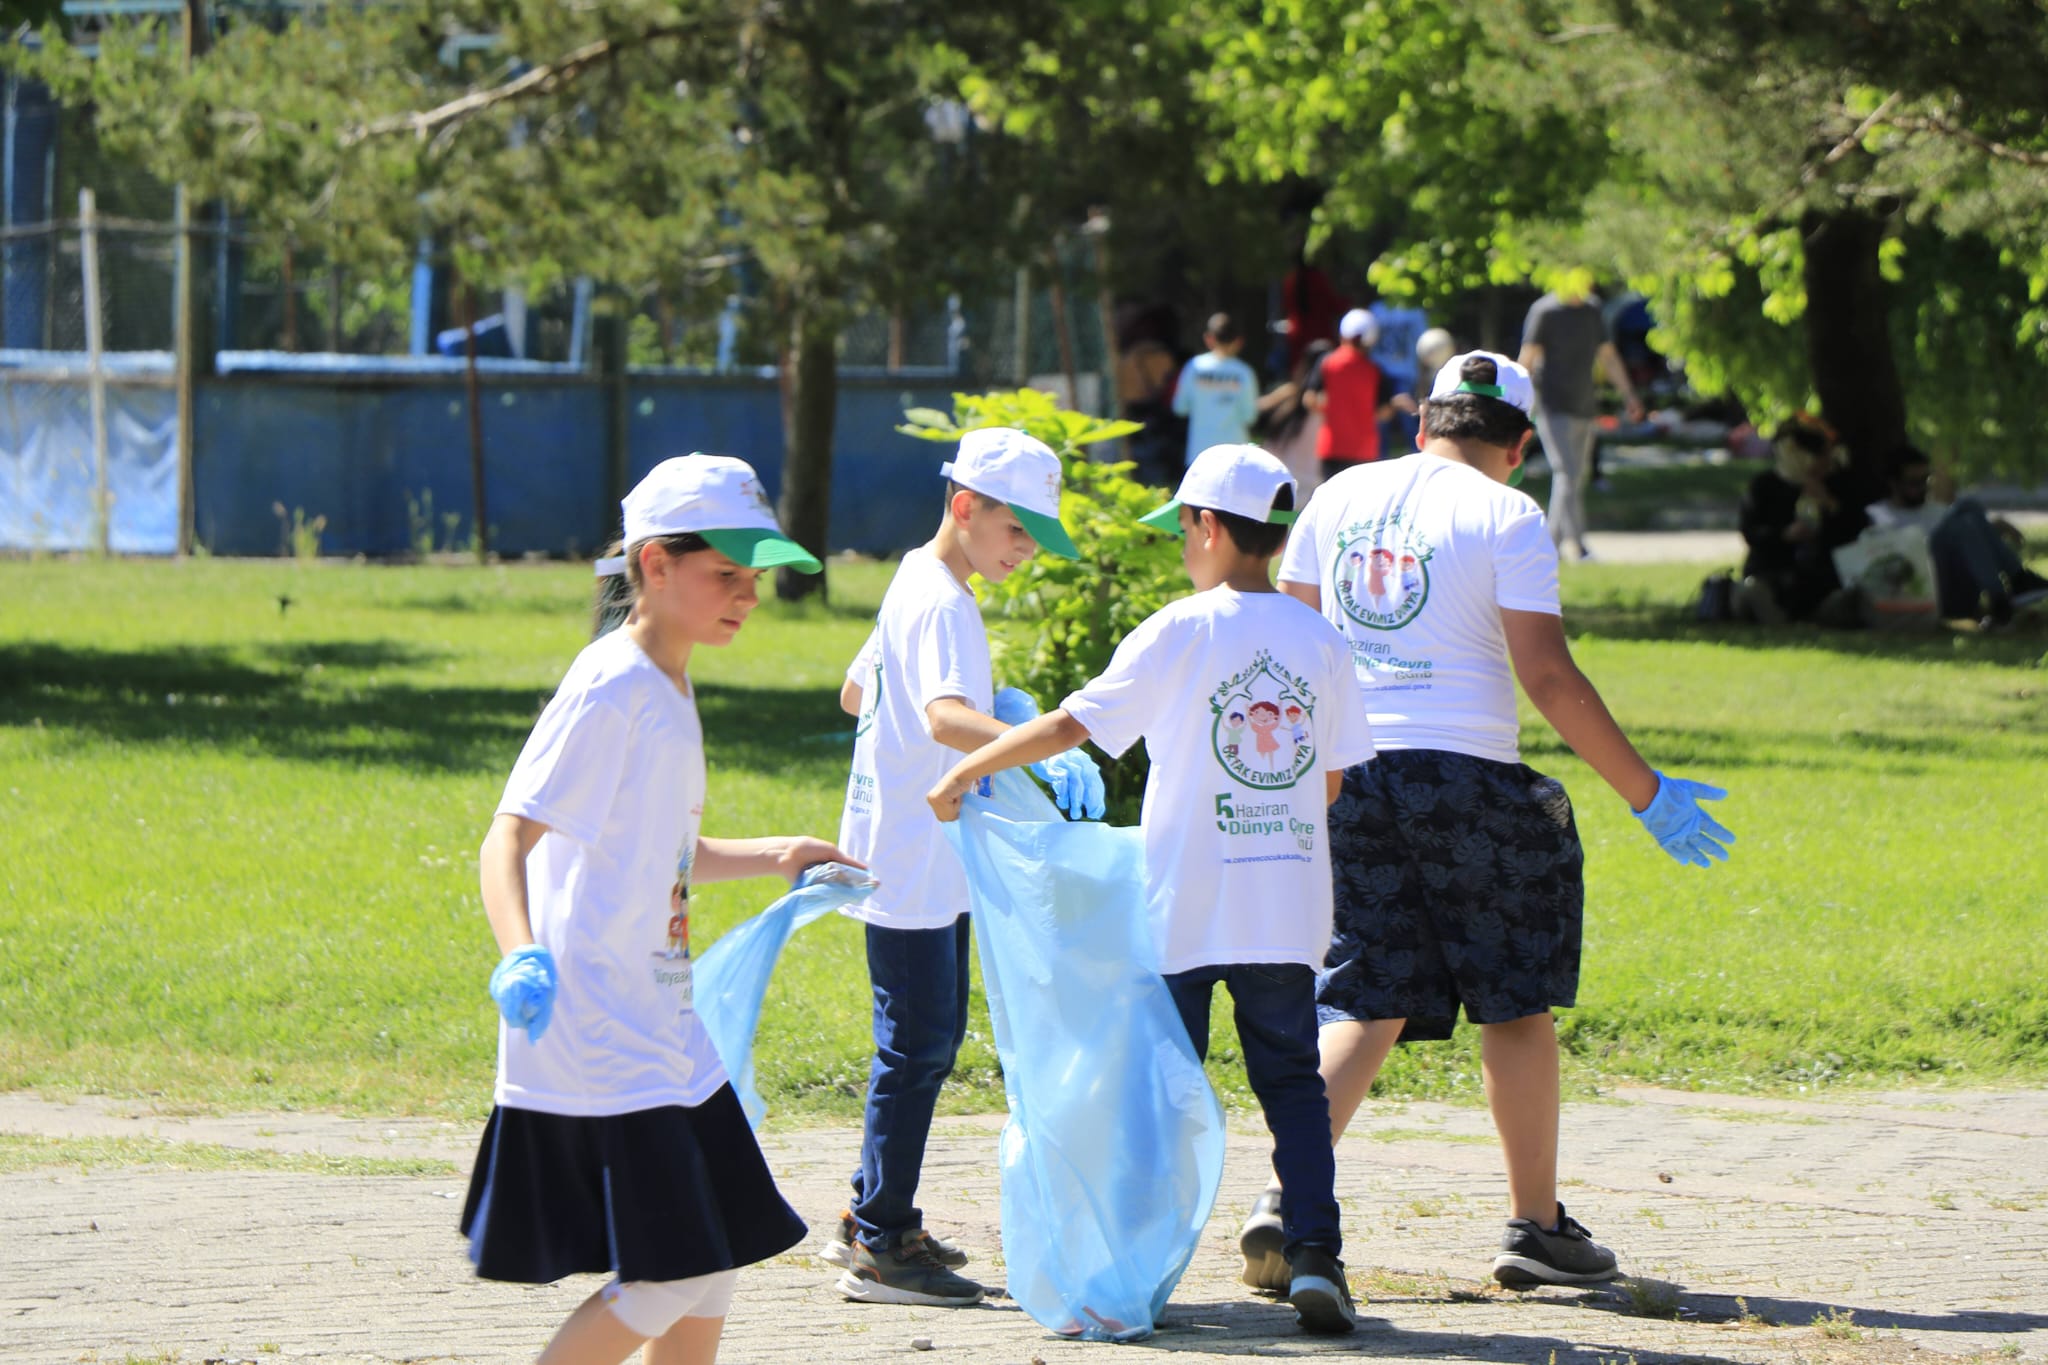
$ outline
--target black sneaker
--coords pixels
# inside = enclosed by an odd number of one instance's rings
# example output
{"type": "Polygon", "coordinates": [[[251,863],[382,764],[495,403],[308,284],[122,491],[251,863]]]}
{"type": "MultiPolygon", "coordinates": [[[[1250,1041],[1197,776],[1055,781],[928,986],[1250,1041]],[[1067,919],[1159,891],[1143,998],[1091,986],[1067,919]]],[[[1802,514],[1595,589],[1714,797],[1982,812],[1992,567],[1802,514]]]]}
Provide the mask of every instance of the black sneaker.
{"type": "Polygon", "coordinates": [[[1257,1196],[1251,1214],[1241,1229],[1239,1245],[1245,1264],[1240,1279],[1249,1288],[1284,1296],[1289,1292],[1292,1276],[1284,1255],[1285,1237],[1280,1210],[1281,1192],[1268,1189],[1257,1196]]]}
{"type": "MultiPolygon", "coordinates": [[[[826,1263],[844,1268],[852,1265],[856,1226],[853,1215],[848,1209],[840,1215],[835,1235],[828,1236],[817,1253],[826,1263]]],[[[924,1231],[923,1236],[925,1244],[940,1264],[952,1269],[963,1267],[970,1261],[969,1254],[924,1231]]]]}
{"type": "Polygon", "coordinates": [[[1325,1335],[1347,1334],[1356,1328],[1356,1314],[1342,1261],[1319,1248],[1305,1247],[1297,1251],[1289,1264],[1291,1273],[1287,1297],[1297,1311],[1297,1323],[1307,1332],[1325,1335]]]}
{"type": "Polygon", "coordinates": [[[852,1244],[851,1261],[836,1283],[837,1290],[849,1301],[941,1307],[965,1307],[979,1302],[987,1292],[983,1286],[959,1275],[940,1262],[922,1231],[907,1234],[895,1251],[876,1252],[859,1242],[852,1244]]]}
{"type": "Polygon", "coordinates": [[[1556,1229],[1548,1232],[1529,1219],[1509,1219],[1502,1238],[1501,1249],[1493,1263],[1493,1277],[1508,1288],[1529,1288],[1541,1284],[1581,1284],[1610,1280],[1620,1275],[1615,1254],[1592,1240],[1587,1230],[1568,1215],[1560,1202],[1556,1229]]]}

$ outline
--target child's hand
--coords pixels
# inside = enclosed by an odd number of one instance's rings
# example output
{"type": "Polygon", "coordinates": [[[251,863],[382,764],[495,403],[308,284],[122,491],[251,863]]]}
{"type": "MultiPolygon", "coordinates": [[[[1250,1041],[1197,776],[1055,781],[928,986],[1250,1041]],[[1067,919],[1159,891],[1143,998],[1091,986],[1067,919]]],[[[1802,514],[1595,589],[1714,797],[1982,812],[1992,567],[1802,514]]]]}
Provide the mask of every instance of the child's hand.
{"type": "Polygon", "coordinates": [[[490,993],[504,1020],[514,1028],[524,1028],[531,1043],[538,1043],[549,1025],[556,991],[557,972],[554,960],[546,946],[527,944],[506,954],[490,976],[490,993]]]}
{"type": "Polygon", "coordinates": [[[973,780],[950,773],[927,794],[927,801],[940,821],[946,823],[956,821],[960,816],[964,797],[973,785],[973,780]]]}
{"type": "Polygon", "coordinates": [[[776,872],[793,883],[806,868],[822,862],[836,862],[865,870],[866,864],[850,856],[829,842],[809,836],[795,836],[784,842],[772,855],[776,872]]]}

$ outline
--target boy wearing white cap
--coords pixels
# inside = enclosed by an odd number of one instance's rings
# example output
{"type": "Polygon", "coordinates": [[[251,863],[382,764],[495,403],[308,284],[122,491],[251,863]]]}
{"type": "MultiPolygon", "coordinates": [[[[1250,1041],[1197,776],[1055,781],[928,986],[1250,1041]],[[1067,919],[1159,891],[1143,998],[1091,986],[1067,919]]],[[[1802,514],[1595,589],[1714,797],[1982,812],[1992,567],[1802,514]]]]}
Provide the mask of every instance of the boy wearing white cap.
{"type": "MultiPolygon", "coordinates": [[[[1281,562],[1280,588],[1318,611],[1345,636],[1379,751],[1374,762],[1347,770],[1330,814],[1337,929],[1317,990],[1321,1052],[1334,1132],[1341,1135],[1395,1041],[1449,1038],[1459,1010],[1479,1026],[1486,1093],[1502,1143],[1512,1207],[1492,1273],[1507,1286],[1602,1281],[1618,1274],[1615,1255],[1597,1244],[1557,1201],[1558,1049],[1552,1009],[1576,1002],[1583,904],[1582,851],[1563,786],[1520,762],[1514,680],[1573,750],[1613,787],[1671,856],[1705,867],[1733,837],[1697,806],[1721,790],[1656,773],[1641,759],[1571,657],[1559,614],[1557,555],[1535,502],[1516,490],[1531,436],[1529,374],[1507,357],[1475,351],[1446,361],[1433,379],[1417,454],[1344,472],[1316,491],[1281,562]]],[[[1248,1282],[1260,1282],[1264,1211],[1256,1209],[1241,1238],[1248,1282]]]]}
{"type": "MultiPolygon", "coordinates": [[[[840,840],[878,879],[876,891],[846,912],[865,922],[876,1050],[865,1108],[861,1164],[853,1179],[853,1201],[823,1255],[844,1268],[836,1288],[852,1301],[960,1307],[979,1301],[984,1287],[957,1273],[967,1255],[927,1234],[915,1201],[931,1117],[965,1035],[968,1009],[969,893],[965,870],[924,802],[924,793],[960,752],[974,749],[1008,728],[993,715],[996,703],[986,634],[969,578],[999,583],[1041,548],[1069,559],[1079,554],[1058,517],[1063,473],[1058,456],[1043,443],[1013,428],[988,428],[964,434],[956,458],[940,467],[948,482],[944,519],[931,542],[906,554],[884,598],[874,631],[848,673],[841,704],[859,718],[840,840]]],[[[1044,773],[1065,805],[1101,812],[1101,783],[1093,762],[1077,752],[1044,773]]]]}
{"type": "Polygon", "coordinates": [[[1304,385],[1304,404],[1310,411],[1322,413],[1324,421],[1317,438],[1317,455],[1324,479],[1356,464],[1374,462],[1382,456],[1381,425],[1399,412],[1413,412],[1416,404],[1408,394],[1394,392],[1371,353],[1380,338],[1379,322],[1367,309],[1355,308],[1344,314],[1339,323],[1340,345],[1323,358],[1304,385]]]}
{"type": "Polygon", "coordinates": [[[706,882],[769,875],[793,878],[809,864],[848,857],[815,837],[715,838],[699,834],[707,790],[703,738],[688,668],[695,647],[729,645],[757,603],[760,573],[780,564],[817,572],[819,562],[778,530],[753,469],[732,457],[696,455],[661,462],[624,500],[625,576],[633,594],[632,620],[582,649],[531,733],[510,776],[479,855],[484,910],[503,955],[488,984],[501,1016],[495,1098],[460,1222],[480,1278],[541,1284],[582,1272],[613,1277],[567,1319],[544,1354],[548,1360],[621,1360],[646,1341],[650,1360],[710,1360],[741,1266],[776,1256],[801,1240],[804,1225],[780,1196],[706,1030],[692,1006],[688,913],[689,888],[706,882]]]}
{"type": "Polygon", "coordinates": [[[1107,670],[1048,714],[1018,727],[954,766],[927,798],[942,819],[956,818],[962,797],[977,778],[1093,741],[1115,756],[1143,738],[1152,763],[1143,805],[1148,907],[1158,961],[1198,1055],[1207,1055],[1212,987],[1227,983],[1248,1076],[1274,1138],[1274,1165],[1286,1177],[1278,1255],[1300,1323],[1312,1332],[1349,1332],[1356,1320],[1344,1274],[1326,1102],[1317,1069],[1314,973],[1330,943],[1332,912],[1326,809],[1342,771],[1373,756],[1373,743],[1343,640],[1318,614],[1274,590],[1268,573],[1294,515],[1295,482],[1277,458],[1251,445],[1206,449],[1187,471],[1175,499],[1143,521],[1184,536],[1183,559],[1197,592],[1156,612],[1122,641],[1107,670]]]}

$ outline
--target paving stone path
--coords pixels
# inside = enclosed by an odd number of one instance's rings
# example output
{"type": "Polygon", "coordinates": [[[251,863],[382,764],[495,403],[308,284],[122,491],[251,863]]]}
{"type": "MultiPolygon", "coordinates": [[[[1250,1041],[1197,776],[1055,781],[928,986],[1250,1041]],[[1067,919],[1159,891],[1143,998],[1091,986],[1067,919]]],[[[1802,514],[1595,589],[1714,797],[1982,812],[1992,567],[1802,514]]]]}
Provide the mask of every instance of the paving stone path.
{"type": "MultiPolygon", "coordinates": [[[[1157,1335],[1134,1347],[1053,1338],[1005,1300],[961,1312],[851,1305],[830,1291],[833,1272],[806,1249],[743,1275],[721,1359],[806,1365],[909,1357],[999,1365],[1064,1365],[1157,1351],[1199,1359],[1330,1356],[1569,1365],[1794,1365],[1829,1362],[2048,1360],[2048,1091],[1871,1093],[1819,1102],[1626,1089],[1566,1108],[1563,1198],[1633,1273],[1616,1286],[1510,1295],[1484,1280],[1504,1209],[1504,1183],[1484,1110],[1432,1103],[1372,1104],[1341,1146],[1338,1168],[1361,1331],[1336,1341],[1301,1338],[1287,1309],[1236,1285],[1235,1225],[1263,1177],[1264,1138],[1247,1119],[1234,1132],[1219,1209],[1157,1335]]],[[[215,1118],[169,1118],[132,1103],[0,1095],[0,1132],[79,1140],[113,1136],[329,1156],[446,1159],[449,1175],[383,1176],[52,1164],[0,1175],[0,1362],[507,1362],[529,1359],[593,1281],[523,1289],[475,1281],[454,1229],[473,1133],[460,1125],[292,1114],[215,1118]]],[[[995,1118],[942,1120],[923,1186],[929,1225],[977,1252],[976,1270],[1000,1280],[995,1118]]],[[[859,1138],[851,1128],[783,1128],[764,1141],[790,1200],[819,1228],[834,1221],[859,1138]]]]}

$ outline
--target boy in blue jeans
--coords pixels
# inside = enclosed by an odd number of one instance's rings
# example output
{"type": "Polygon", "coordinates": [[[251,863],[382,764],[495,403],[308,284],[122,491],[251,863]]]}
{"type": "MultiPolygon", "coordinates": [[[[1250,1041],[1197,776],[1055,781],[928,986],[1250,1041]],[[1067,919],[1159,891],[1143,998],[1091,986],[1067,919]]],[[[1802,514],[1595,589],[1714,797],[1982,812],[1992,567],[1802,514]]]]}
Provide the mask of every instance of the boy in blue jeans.
{"type": "MultiPolygon", "coordinates": [[[[984,1287],[959,1273],[967,1254],[927,1234],[916,1199],[928,1134],[938,1096],[966,1034],[969,982],[968,888],[965,870],[921,798],[959,753],[973,750],[1008,728],[996,718],[990,655],[971,576],[999,583],[1041,548],[1072,559],[1078,551],[1058,519],[1063,473],[1058,456],[1043,443],[1014,428],[987,428],[964,434],[956,458],[940,468],[948,480],[944,518],[932,541],[906,554],[884,598],[873,633],[848,672],[840,703],[858,718],[840,845],[868,865],[879,886],[845,913],[864,922],[872,994],[875,1049],[865,1110],[863,1146],[851,1204],[823,1258],[843,1269],[835,1288],[851,1301],[949,1307],[969,1306],[982,1298],[984,1287]]],[[[1093,804],[1099,818],[1100,778],[1086,755],[1072,754],[1044,774],[1068,809],[1093,804]]]]}
{"type": "Polygon", "coordinates": [[[1143,738],[1152,764],[1143,806],[1148,912],[1159,964],[1198,1055],[1206,1056],[1213,986],[1228,985],[1248,1077],[1274,1139],[1274,1166],[1284,1173],[1281,1215],[1289,1297],[1305,1330],[1324,1334],[1352,1331],[1355,1314],[1344,1272],[1327,1103],[1319,1074],[1313,980],[1332,933],[1332,896],[1326,811],[1344,770],[1375,753],[1343,637],[1316,613],[1273,589],[1268,571],[1293,518],[1295,483],[1279,460],[1254,446],[1208,448],[1190,467],[1173,502],[1143,520],[1184,537],[1183,559],[1197,592],[1154,613],[1120,644],[1107,670],[1051,712],[1002,735],[953,766],[927,797],[941,821],[957,818],[964,793],[983,775],[1057,755],[1089,739],[1114,756],[1143,738]],[[1229,744],[1232,717],[1250,718],[1252,734],[1229,744]],[[1277,721],[1299,710],[1299,731],[1277,721]]]}

